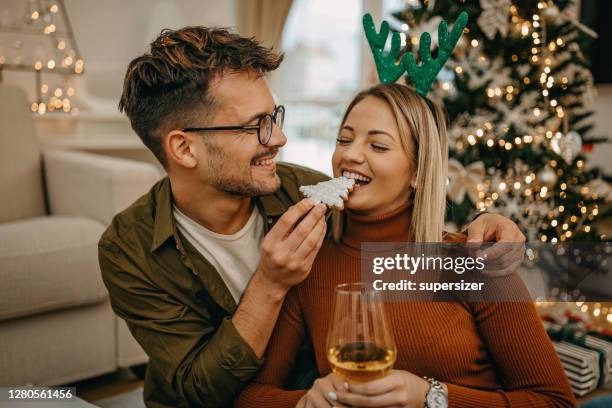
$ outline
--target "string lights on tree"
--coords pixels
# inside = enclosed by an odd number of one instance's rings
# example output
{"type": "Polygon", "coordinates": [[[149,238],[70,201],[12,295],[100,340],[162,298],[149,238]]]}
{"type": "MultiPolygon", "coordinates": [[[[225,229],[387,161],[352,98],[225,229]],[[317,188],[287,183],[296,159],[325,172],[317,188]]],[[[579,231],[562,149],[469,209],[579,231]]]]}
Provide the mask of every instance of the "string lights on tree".
{"type": "Polygon", "coordinates": [[[449,113],[451,124],[449,130],[452,161],[449,167],[449,183],[448,188],[451,211],[448,218],[462,225],[478,211],[498,212],[514,219],[532,242],[561,243],[567,241],[607,241],[609,237],[598,232],[595,223],[605,212],[605,202],[610,200],[610,176],[595,168],[586,168],[588,150],[606,138],[589,136],[593,126],[591,104],[593,80],[581,50],[583,46],[597,34],[577,21],[574,0],[553,0],[526,2],[503,0],[470,0],[458,1],[431,0],[417,2],[394,14],[397,21],[396,28],[410,39],[434,18],[448,18],[465,9],[472,16],[455,53],[446,66],[446,74],[439,76],[430,97],[443,102],[449,113]],[[471,194],[457,194],[462,191],[475,191],[471,194]],[[485,175],[479,174],[480,168],[485,168],[485,175]]]}

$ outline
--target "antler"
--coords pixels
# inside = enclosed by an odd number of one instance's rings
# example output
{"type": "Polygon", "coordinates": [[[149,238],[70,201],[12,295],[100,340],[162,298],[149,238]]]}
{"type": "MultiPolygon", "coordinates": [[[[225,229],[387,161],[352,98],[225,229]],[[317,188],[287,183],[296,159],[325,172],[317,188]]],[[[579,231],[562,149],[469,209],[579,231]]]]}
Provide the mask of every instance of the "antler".
{"type": "Polygon", "coordinates": [[[442,20],[439,25],[438,29],[439,35],[439,43],[438,56],[434,59],[431,55],[431,38],[430,34],[426,32],[421,35],[419,45],[419,53],[421,60],[421,65],[417,66],[412,53],[407,53],[401,61],[405,66],[412,83],[415,87],[417,92],[423,96],[426,96],[435,78],[450,56],[459,39],[463,32],[468,20],[468,14],[464,11],[460,13],[450,35],[449,34],[446,21],[442,20]]]}
{"type": "Polygon", "coordinates": [[[394,83],[402,75],[405,70],[404,63],[396,64],[400,50],[400,38],[398,32],[393,32],[391,43],[391,51],[385,56],[383,52],[389,31],[389,25],[387,21],[383,21],[380,28],[380,32],[377,33],[372,16],[368,13],[363,16],[363,25],[365,34],[373,54],[376,65],[379,78],[382,83],[394,83]]]}

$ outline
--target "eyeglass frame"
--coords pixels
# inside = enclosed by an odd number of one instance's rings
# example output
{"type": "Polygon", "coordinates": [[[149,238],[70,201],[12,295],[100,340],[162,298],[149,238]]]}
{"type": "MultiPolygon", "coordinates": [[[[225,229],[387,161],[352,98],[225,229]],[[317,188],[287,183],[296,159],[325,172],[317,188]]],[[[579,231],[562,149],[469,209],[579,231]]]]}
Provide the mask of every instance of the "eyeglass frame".
{"type": "Polygon", "coordinates": [[[273,126],[276,125],[282,129],[284,120],[285,108],[283,105],[277,105],[271,114],[266,113],[259,118],[257,125],[230,125],[207,127],[198,127],[184,128],[180,131],[186,132],[215,131],[226,131],[249,130],[257,130],[257,134],[258,140],[261,145],[267,145],[271,139],[273,126]],[[268,116],[272,122],[267,133],[265,142],[262,142],[261,135],[261,127],[263,122],[268,116]],[[277,121],[279,112],[282,112],[280,124],[277,121]]]}

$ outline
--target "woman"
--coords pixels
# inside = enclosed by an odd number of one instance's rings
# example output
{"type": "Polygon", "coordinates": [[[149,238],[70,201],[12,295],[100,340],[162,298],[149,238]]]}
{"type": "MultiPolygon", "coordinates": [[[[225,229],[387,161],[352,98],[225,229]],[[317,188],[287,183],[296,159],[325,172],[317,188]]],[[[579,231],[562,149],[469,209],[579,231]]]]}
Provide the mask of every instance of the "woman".
{"type": "Polygon", "coordinates": [[[381,84],[358,94],[350,104],[343,119],[332,160],[334,176],[345,175],[356,179],[357,183],[346,204],[346,211],[334,219],[333,238],[326,240],[307,279],[290,292],[266,354],[266,363],[256,379],[237,399],[237,406],[300,407],[362,406],[424,407],[430,384],[423,376],[435,378],[445,390],[451,407],[500,407],[504,406],[569,407],[576,404],[559,361],[531,303],[389,302],[386,308],[397,345],[397,360],[393,369],[385,378],[363,384],[347,384],[331,371],[326,358],[326,337],[336,284],[360,281],[360,248],[362,242],[383,241],[394,242],[405,241],[424,242],[461,241],[461,235],[443,234],[446,171],[448,151],[443,111],[404,85],[381,84]],[[310,390],[285,391],[282,387],[289,374],[302,340],[309,335],[315,351],[317,367],[321,376],[310,390]]]}

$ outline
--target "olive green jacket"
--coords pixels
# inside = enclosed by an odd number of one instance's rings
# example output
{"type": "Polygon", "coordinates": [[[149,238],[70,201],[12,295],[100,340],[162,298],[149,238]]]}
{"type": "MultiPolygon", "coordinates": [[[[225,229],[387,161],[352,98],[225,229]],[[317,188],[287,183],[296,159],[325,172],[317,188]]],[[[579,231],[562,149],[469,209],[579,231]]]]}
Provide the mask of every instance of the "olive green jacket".
{"type": "MultiPolygon", "coordinates": [[[[104,282],[109,292],[112,306],[116,314],[125,320],[131,332],[150,358],[145,380],[144,399],[148,407],[180,407],[195,406],[218,407],[230,406],[236,393],[250,380],[263,363],[234,327],[231,318],[237,306],[224,282],[214,267],[177,231],[172,212],[172,196],[169,178],[164,178],[153,186],[151,190],[115,217],[99,241],[99,260],[104,282]]],[[[330,178],[325,175],[297,165],[279,163],[276,169],[281,181],[281,188],[273,194],[253,198],[264,218],[266,233],[288,208],[300,200],[299,186],[313,184],[330,178]]]]}

